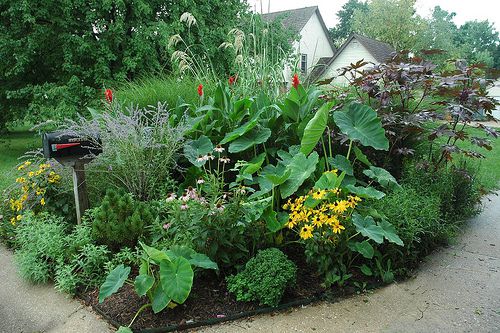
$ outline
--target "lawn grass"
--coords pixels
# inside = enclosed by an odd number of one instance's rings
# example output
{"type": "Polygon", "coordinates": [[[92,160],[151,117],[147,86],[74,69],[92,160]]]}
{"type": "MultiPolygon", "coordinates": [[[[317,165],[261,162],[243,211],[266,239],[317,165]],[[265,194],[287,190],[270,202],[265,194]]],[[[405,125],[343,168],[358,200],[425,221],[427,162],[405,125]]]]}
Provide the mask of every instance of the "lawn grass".
{"type": "Polygon", "coordinates": [[[0,135],[0,193],[15,180],[15,166],[19,163],[18,159],[28,151],[42,146],[40,136],[35,133],[24,130],[19,131],[15,131],[5,134],[0,135]]]}

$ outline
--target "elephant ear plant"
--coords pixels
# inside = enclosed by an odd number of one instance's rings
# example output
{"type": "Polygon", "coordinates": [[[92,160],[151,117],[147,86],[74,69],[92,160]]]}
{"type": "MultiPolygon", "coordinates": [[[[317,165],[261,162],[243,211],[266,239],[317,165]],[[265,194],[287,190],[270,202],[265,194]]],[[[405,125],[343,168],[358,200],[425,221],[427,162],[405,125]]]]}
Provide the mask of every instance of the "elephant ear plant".
{"type": "MultiPolygon", "coordinates": [[[[198,253],[188,247],[180,246],[174,246],[167,250],[159,250],[141,243],[140,244],[143,250],[139,272],[134,281],[128,280],[131,268],[122,264],[116,267],[107,277],[100,289],[99,296],[99,302],[101,303],[108,297],[115,293],[126,283],[134,286],[136,293],[140,296],[146,295],[150,302],[142,306],[135,315],[128,327],[130,327],[141,312],[148,307],[152,307],[153,313],[158,313],[166,308],[167,306],[172,307],[176,304],[183,304],[189,296],[193,284],[194,272],[194,268],[211,269],[218,270],[217,264],[209,259],[206,255],[198,253]]],[[[122,332],[128,332],[126,328],[122,328],[122,332]]]]}

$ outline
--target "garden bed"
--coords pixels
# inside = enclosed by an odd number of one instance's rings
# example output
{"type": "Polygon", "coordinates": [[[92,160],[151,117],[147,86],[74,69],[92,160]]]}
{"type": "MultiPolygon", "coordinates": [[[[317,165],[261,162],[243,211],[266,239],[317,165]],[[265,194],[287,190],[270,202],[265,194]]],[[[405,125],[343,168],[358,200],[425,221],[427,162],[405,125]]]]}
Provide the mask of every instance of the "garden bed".
{"type": "MultiPolygon", "coordinates": [[[[298,266],[296,287],[287,289],[279,306],[274,308],[261,306],[256,302],[236,302],[234,295],[228,292],[226,281],[214,273],[209,272],[196,278],[189,299],[183,304],[155,315],[149,307],[139,315],[132,326],[132,329],[147,332],[161,328],[161,332],[172,330],[185,329],[251,316],[256,314],[275,311],[306,304],[322,299],[325,295],[326,290],[321,286],[322,278],[317,274],[315,269],[305,262],[299,252],[294,251],[288,254],[298,266]]],[[[141,306],[149,302],[147,297],[139,297],[134,290],[133,286],[125,285],[120,291],[108,298],[100,305],[98,300],[99,288],[93,289],[80,294],[86,305],[90,305],[113,325],[127,326],[131,321],[141,306]]],[[[342,291],[338,290],[333,296],[340,296],[352,293],[353,290],[342,291]]]]}

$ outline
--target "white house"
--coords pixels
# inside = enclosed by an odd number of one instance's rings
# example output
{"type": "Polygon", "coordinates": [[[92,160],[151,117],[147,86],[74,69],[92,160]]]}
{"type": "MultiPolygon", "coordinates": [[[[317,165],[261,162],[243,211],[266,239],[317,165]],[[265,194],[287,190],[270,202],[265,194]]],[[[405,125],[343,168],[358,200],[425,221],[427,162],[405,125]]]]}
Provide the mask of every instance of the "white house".
{"type": "MultiPolygon", "coordinates": [[[[324,22],[317,6],[302,8],[262,14],[263,21],[271,22],[277,19],[281,19],[285,28],[292,29],[300,35],[300,39],[293,44],[299,58],[298,67],[305,77],[310,74],[320,59],[325,58],[330,58],[334,56],[336,49],[332,41],[329,36],[328,30],[324,22]]],[[[291,69],[285,69],[285,78],[290,77],[292,73],[291,69]]]]}
{"type": "MultiPolygon", "coordinates": [[[[310,78],[311,82],[333,78],[332,84],[342,84],[346,83],[346,78],[339,76],[339,70],[344,67],[362,60],[369,63],[377,64],[385,62],[390,59],[394,50],[389,44],[354,33],[352,33],[345,42],[332,57],[320,59],[313,72],[311,72],[310,78]]],[[[366,66],[371,66],[371,64],[367,64],[366,66]]]]}

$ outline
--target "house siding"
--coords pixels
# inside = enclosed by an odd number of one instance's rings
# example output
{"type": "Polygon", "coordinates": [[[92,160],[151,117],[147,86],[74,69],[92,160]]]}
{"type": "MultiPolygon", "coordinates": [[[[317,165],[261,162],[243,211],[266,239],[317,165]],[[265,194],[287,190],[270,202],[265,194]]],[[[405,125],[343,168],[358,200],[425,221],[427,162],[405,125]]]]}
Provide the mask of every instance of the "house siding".
{"type": "Polygon", "coordinates": [[[367,62],[379,63],[366,48],[354,38],[349,43],[335,59],[323,74],[320,79],[336,78],[331,82],[335,84],[342,85],[347,84],[347,80],[343,77],[339,76],[338,70],[362,59],[367,62]]]}

